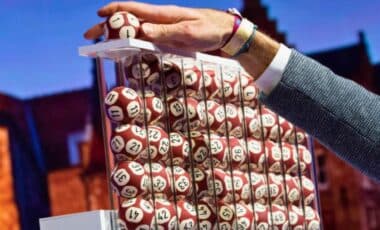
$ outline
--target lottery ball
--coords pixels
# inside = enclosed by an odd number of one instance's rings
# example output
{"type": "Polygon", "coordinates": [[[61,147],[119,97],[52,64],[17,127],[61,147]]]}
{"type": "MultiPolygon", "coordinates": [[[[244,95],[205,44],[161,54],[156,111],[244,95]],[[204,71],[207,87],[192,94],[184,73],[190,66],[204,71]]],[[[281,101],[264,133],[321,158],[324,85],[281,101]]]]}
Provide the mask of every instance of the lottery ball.
{"type": "Polygon", "coordinates": [[[168,114],[169,124],[171,128],[171,130],[175,131],[179,131],[180,130],[184,127],[185,123],[185,107],[183,103],[175,97],[170,95],[168,95],[166,102],[166,103],[168,107],[168,114]]]}
{"type": "Polygon", "coordinates": [[[246,163],[247,153],[245,150],[244,142],[235,137],[230,136],[229,140],[230,156],[230,162],[232,167],[237,169],[238,168],[242,165],[246,163]]]}
{"type": "Polygon", "coordinates": [[[159,95],[161,91],[158,89],[160,85],[160,71],[161,63],[156,55],[148,53],[144,54],[132,56],[125,61],[125,70],[129,85],[135,89],[140,89],[145,88],[143,89],[151,90],[159,95]]]}
{"type": "Polygon", "coordinates": [[[304,222],[305,220],[303,212],[300,208],[294,205],[290,205],[289,208],[289,222],[291,227],[295,230],[303,230],[304,228],[304,222]]]}
{"type": "Polygon", "coordinates": [[[321,225],[319,216],[318,212],[311,207],[310,206],[306,206],[305,209],[305,215],[307,230],[317,230],[321,229],[321,225]]]}
{"type": "Polygon", "coordinates": [[[281,150],[279,144],[271,141],[266,141],[265,144],[267,155],[268,168],[269,172],[280,173],[281,173],[282,169],[281,164],[281,150]]]}
{"type": "MultiPolygon", "coordinates": [[[[170,147],[169,137],[167,133],[161,128],[157,126],[148,126],[148,131],[149,149],[149,153],[150,157],[152,161],[158,161],[160,160],[165,161],[168,157],[168,155],[170,147]]],[[[145,155],[143,155],[143,159],[148,160],[149,156],[145,155]]]]}
{"type": "Polygon", "coordinates": [[[191,133],[191,143],[192,149],[193,159],[196,164],[199,164],[204,166],[209,167],[211,163],[209,162],[210,160],[208,156],[209,156],[209,145],[208,147],[209,141],[208,136],[199,132],[194,131],[192,132],[191,133]]]}
{"type": "Polygon", "coordinates": [[[264,174],[254,173],[256,172],[251,172],[250,174],[246,173],[246,177],[249,182],[250,179],[251,183],[246,185],[243,189],[244,197],[242,194],[242,198],[244,198],[244,200],[249,201],[250,196],[249,195],[250,189],[249,187],[251,184],[254,197],[254,201],[257,203],[265,204],[267,200],[268,195],[268,191],[267,187],[266,178],[264,174]]]}
{"type": "Polygon", "coordinates": [[[302,183],[299,177],[297,177],[298,182],[300,185],[302,184],[301,188],[302,194],[304,197],[305,206],[306,205],[310,205],[314,201],[315,195],[315,188],[314,183],[310,179],[305,176],[303,176],[301,177],[302,181],[302,183]]]}
{"type": "Polygon", "coordinates": [[[239,95],[240,86],[238,76],[239,76],[237,72],[236,71],[224,69],[222,72],[222,88],[223,89],[218,92],[218,97],[226,101],[230,102],[234,102],[238,101],[239,95]]]}
{"type": "Polygon", "coordinates": [[[127,198],[133,198],[138,195],[142,195],[146,193],[149,180],[149,178],[145,171],[144,167],[139,163],[135,161],[124,161],[117,163],[111,174],[111,184],[115,192],[120,196],[127,198]]]}
{"type": "Polygon", "coordinates": [[[297,144],[302,145],[307,146],[307,142],[308,136],[305,131],[299,128],[296,128],[295,131],[294,131],[288,136],[286,140],[290,143],[292,144],[299,143],[297,144]]]}
{"type": "Polygon", "coordinates": [[[177,202],[178,217],[179,229],[194,230],[196,229],[197,218],[195,206],[185,200],[182,199],[178,201],[177,202]]]}
{"type": "Polygon", "coordinates": [[[227,168],[228,166],[227,159],[228,161],[228,148],[227,139],[224,137],[211,137],[210,140],[210,148],[212,156],[212,159],[215,167],[223,168],[227,168]]]}
{"type": "Polygon", "coordinates": [[[112,134],[110,143],[112,151],[117,161],[126,160],[134,160],[138,158],[141,154],[144,155],[146,151],[147,146],[146,137],[146,130],[141,128],[136,125],[130,125],[126,124],[128,125],[123,125],[119,126],[114,130],[112,134]]]}
{"type": "Polygon", "coordinates": [[[219,224],[219,228],[222,229],[231,230],[235,229],[236,225],[234,224],[235,216],[234,210],[233,206],[223,202],[224,201],[220,201],[219,203],[218,201],[218,206],[219,224]]]}
{"type": "Polygon", "coordinates": [[[285,178],[287,191],[288,201],[291,203],[295,203],[300,200],[300,196],[301,192],[300,190],[300,186],[298,182],[297,177],[293,177],[287,174],[286,173],[285,178]]]}
{"type": "Polygon", "coordinates": [[[231,202],[233,197],[232,198],[232,193],[233,189],[232,186],[232,181],[230,173],[218,168],[214,168],[214,171],[209,174],[207,179],[208,185],[208,190],[215,194],[219,199],[227,202],[231,202]]]}
{"type": "Polygon", "coordinates": [[[257,140],[253,138],[247,138],[247,144],[248,150],[249,162],[251,166],[251,170],[255,172],[264,172],[265,153],[264,149],[265,149],[262,142],[257,140]]]}
{"type": "Polygon", "coordinates": [[[267,199],[269,194],[271,201],[272,199],[272,204],[280,204],[280,205],[284,204],[284,196],[285,192],[284,188],[283,179],[282,175],[277,174],[269,173],[268,178],[269,189],[269,193],[265,194],[267,199]]]}
{"type": "Polygon", "coordinates": [[[279,142],[279,140],[287,140],[288,138],[292,133],[294,129],[294,128],[293,124],[289,122],[280,116],[278,116],[278,120],[276,117],[276,122],[278,122],[270,131],[269,138],[274,141],[277,142],[279,142]]]}
{"type": "Polygon", "coordinates": [[[301,170],[301,172],[303,172],[307,170],[310,170],[312,162],[312,156],[309,150],[305,147],[301,145],[298,145],[298,148],[295,148],[294,151],[294,157],[297,163],[297,154],[298,156],[299,162],[301,170]]]}
{"type": "Polygon", "coordinates": [[[167,230],[172,229],[176,229],[177,224],[177,220],[176,209],[174,203],[170,202],[169,201],[164,199],[159,198],[155,200],[155,208],[156,208],[155,212],[157,227],[158,229],[167,230]]]}
{"type": "Polygon", "coordinates": [[[236,206],[236,213],[238,229],[254,229],[255,221],[253,209],[251,205],[249,204],[241,203],[237,203],[236,206]]]}
{"type": "MultiPolygon", "coordinates": [[[[188,140],[184,135],[178,132],[171,132],[170,135],[170,146],[172,155],[172,159],[173,165],[183,165],[188,162],[188,160],[190,152],[190,148],[188,140]]],[[[167,160],[167,165],[171,165],[169,163],[167,160]]]]}
{"type": "Polygon", "coordinates": [[[216,71],[212,68],[208,69],[205,69],[203,75],[204,80],[205,84],[204,83],[206,95],[204,96],[208,99],[217,99],[218,92],[220,91],[222,85],[220,75],[216,74],[216,71]]]}
{"type": "Polygon", "coordinates": [[[149,229],[153,228],[154,224],[154,210],[153,206],[149,201],[145,200],[140,197],[129,199],[121,203],[119,210],[119,216],[120,220],[119,224],[125,229],[149,229]]]}
{"type": "Polygon", "coordinates": [[[184,198],[191,195],[192,191],[192,186],[191,177],[189,173],[182,168],[178,166],[173,166],[173,178],[174,182],[173,185],[177,198],[184,198]]]}
{"type": "Polygon", "coordinates": [[[262,107],[260,116],[261,121],[260,125],[256,128],[260,128],[259,129],[256,133],[260,134],[260,137],[255,137],[258,138],[264,138],[264,140],[268,139],[271,135],[275,135],[272,133],[278,133],[278,126],[277,124],[278,118],[276,114],[270,110],[264,107],[262,107]]]}
{"type": "MultiPolygon", "coordinates": [[[[198,106],[199,102],[195,99],[190,97],[188,98],[180,98],[180,101],[187,112],[186,120],[187,119],[188,119],[190,130],[196,130],[200,127],[201,123],[201,119],[199,110],[198,106]],[[186,103],[187,105],[187,106],[185,105],[186,103]]],[[[187,126],[184,126],[185,129],[187,129],[187,126]]]]}
{"type": "Polygon", "coordinates": [[[159,163],[153,162],[149,165],[147,162],[144,166],[144,167],[146,171],[149,176],[151,175],[152,177],[150,182],[153,183],[148,186],[148,190],[152,193],[152,192],[155,193],[155,197],[158,197],[167,198],[171,196],[171,188],[170,169],[168,169],[161,164],[159,163]]]}
{"type": "Polygon", "coordinates": [[[206,100],[208,101],[204,102],[203,101],[199,103],[197,113],[198,111],[198,116],[201,122],[201,126],[204,128],[209,129],[220,134],[225,135],[225,130],[226,126],[225,121],[226,118],[223,105],[221,105],[211,100],[206,100]]]}
{"type": "Polygon", "coordinates": [[[177,64],[173,62],[168,61],[164,61],[164,66],[163,73],[164,79],[163,84],[164,82],[164,87],[166,87],[166,91],[168,95],[178,96],[180,92],[183,92],[182,83],[182,74],[181,70],[180,65],[177,64]]]}
{"type": "Polygon", "coordinates": [[[244,106],[244,108],[239,110],[239,115],[243,125],[243,121],[246,128],[246,135],[249,137],[254,138],[257,140],[262,140],[261,133],[260,118],[258,114],[258,111],[251,108],[247,106],[244,106]]]}
{"type": "Polygon", "coordinates": [[[217,221],[217,217],[216,213],[215,206],[211,204],[211,203],[203,199],[198,201],[197,209],[199,220],[199,229],[203,230],[207,230],[214,229],[214,227],[217,221]]]}
{"type": "Polygon", "coordinates": [[[145,124],[144,116],[146,116],[146,122],[149,124],[153,125],[159,123],[159,121],[164,115],[164,105],[162,101],[159,97],[156,97],[154,93],[151,91],[146,91],[145,94],[145,104],[144,113],[146,114],[141,113],[143,116],[140,116],[139,119],[140,124],[145,124]]]}
{"type": "Polygon", "coordinates": [[[239,112],[239,108],[236,106],[230,103],[227,103],[225,106],[226,115],[227,127],[230,136],[238,137],[242,137],[243,133],[243,129],[242,122],[239,112]]]}
{"type": "Polygon", "coordinates": [[[255,203],[254,206],[255,217],[257,226],[256,225],[256,229],[261,230],[265,230],[270,229],[271,217],[269,206],[258,203],[255,203]]]}
{"type": "Polygon", "coordinates": [[[201,95],[203,83],[203,79],[201,70],[195,64],[190,67],[185,69],[184,70],[184,83],[186,87],[186,92],[188,96],[195,96],[196,98],[200,98],[199,94],[200,95],[201,95]]]}
{"type": "Polygon", "coordinates": [[[107,19],[104,25],[104,30],[105,40],[116,39],[122,39],[133,38],[137,37],[140,29],[140,23],[136,16],[130,13],[121,11],[122,12],[117,12],[108,18],[107,19]]]}
{"type": "MultiPolygon", "coordinates": [[[[248,180],[243,172],[239,170],[233,170],[232,174],[233,176],[233,180],[235,196],[235,201],[238,201],[242,199],[242,195],[243,189],[245,185],[248,185],[248,180]]],[[[250,197],[248,193],[248,195],[248,200],[250,197]]]]}
{"type": "Polygon", "coordinates": [[[276,204],[272,204],[272,218],[273,222],[272,222],[274,229],[289,229],[288,226],[289,226],[289,222],[287,214],[287,210],[286,210],[285,206],[281,206],[276,204]]]}
{"type": "Polygon", "coordinates": [[[134,121],[139,115],[142,111],[142,102],[139,96],[135,90],[122,86],[118,86],[120,87],[113,88],[106,96],[104,101],[107,114],[108,118],[113,122],[120,123],[130,123],[134,121]]]}
{"type": "Polygon", "coordinates": [[[244,104],[252,108],[255,108],[258,104],[259,89],[258,88],[255,84],[252,76],[251,76],[246,73],[242,73],[240,77],[241,79],[242,95],[244,104]]]}
{"type": "Polygon", "coordinates": [[[203,169],[198,167],[194,167],[193,171],[195,182],[196,189],[196,193],[199,198],[209,195],[208,189],[207,174],[208,176],[209,172],[207,172],[203,169]]]}

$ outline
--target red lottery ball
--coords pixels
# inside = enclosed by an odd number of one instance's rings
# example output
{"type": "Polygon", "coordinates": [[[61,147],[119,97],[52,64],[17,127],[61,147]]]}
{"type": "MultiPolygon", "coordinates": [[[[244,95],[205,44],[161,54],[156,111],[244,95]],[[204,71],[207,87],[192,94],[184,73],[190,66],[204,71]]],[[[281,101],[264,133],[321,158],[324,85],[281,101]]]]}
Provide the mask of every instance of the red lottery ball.
{"type": "Polygon", "coordinates": [[[295,152],[294,146],[288,143],[282,143],[282,157],[284,168],[286,173],[296,173],[297,165],[297,161],[298,160],[294,159],[295,152]]]}
{"type": "Polygon", "coordinates": [[[235,218],[234,208],[230,205],[229,204],[222,201],[220,201],[219,203],[218,201],[218,206],[219,224],[219,228],[222,229],[230,230],[235,229],[236,225],[234,224],[235,218]]]}
{"type": "Polygon", "coordinates": [[[261,173],[264,172],[265,153],[263,143],[253,138],[247,138],[247,142],[249,159],[252,171],[261,173]]]}
{"type": "Polygon", "coordinates": [[[153,206],[149,201],[145,200],[140,197],[129,199],[120,204],[119,211],[119,216],[120,220],[119,224],[122,228],[127,229],[150,229],[154,227],[154,210],[153,206]]]}
{"type": "Polygon", "coordinates": [[[319,215],[317,211],[311,207],[310,206],[306,206],[305,209],[305,211],[306,227],[307,225],[306,229],[309,230],[317,230],[321,229],[321,225],[319,215]]]}
{"type": "Polygon", "coordinates": [[[301,191],[300,190],[300,186],[298,182],[297,177],[293,177],[289,175],[285,175],[286,186],[287,190],[288,201],[291,203],[295,203],[300,200],[301,191]]]}
{"type": "Polygon", "coordinates": [[[140,124],[145,124],[145,120],[144,116],[146,116],[146,122],[151,125],[159,123],[159,121],[164,115],[164,105],[162,101],[159,97],[156,97],[154,93],[151,91],[145,91],[145,106],[144,111],[145,115],[141,116],[140,115],[139,120],[140,124]]]}
{"type": "Polygon", "coordinates": [[[271,141],[266,141],[265,144],[265,146],[267,154],[266,153],[267,157],[268,167],[269,172],[280,173],[282,172],[281,159],[281,150],[279,144],[271,141]]]}
{"type": "Polygon", "coordinates": [[[194,205],[190,203],[185,200],[179,200],[178,202],[177,200],[178,217],[179,229],[194,230],[196,229],[197,219],[196,210],[194,205]]]}
{"type": "Polygon", "coordinates": [[[245,197],[242,197],[243,190],[245,186],[248,186],[248,190],[249,188],[249,185],[248,180],[243,172],[239,170],[233,170],[233,179],[235,195],[235,200],[238,201],[241,199],[249,200],[250,198],[249,190],[248,192],[246,196],[245,194],[245,197]]]}
{"type": "MultiPolygon", "coordinates": [[[[244,187],[246,188],[250,186],[251,184],[252,188],[255,203],[258,203],[265,204],[267,200],[268,194],[266,179],[264,174],[259,174],[254,172],[250,172],[250,177],[248,173],[246,175],[247,180],[251,180],[251,183],[244,187]]],[[[247,201],[249,201],[250,196],[249,195],[249,189],[243,189],[244,196],[242,195],[243,198],[247,201]]]]}
{"type": "Polygon", "coordinates": [[[201,70],[195,64],[184,69],[184,83],[186,87],[186,92],[188,96],[194,96],[197,98],[201,98],[203,82],[203,79],[201,70]]]}
{"type": "Polygon", "coordinates": [[[270,210],[268,206],[267,205],[263,205],[259,203],[255,203],[254,206],[255,217],[257,226],[256,225],[256,229],[263,230],[270,229],[271,217],[270,210]]]}
{"type": "Polygon", "coordinates": [[[113,88],[106,96],[104,101],[107,114],[109,119],[114,122],[119,123],[130,123],[134,121],[142,111],[142,102],[138,94],[133,89],[122,86],[118,86],[120,87],[113,88]]]}
{"type": "Polygon", "coordinates": [[[212,156],[213,163],[215,167],[223,168],[227,168],[228,166],[228,162],[227,164],[228,158],[228,148],[227,139],[223,137],[211,137],[210,142],[210,148],[212,156]]]}
{"type": "Polygon", "coordinates": [[[277,120],[278,122],[278,117],[275,113],[268,109],[264,107],[262,107],[261,114],[260,113],[262,123],[258,123],[261,124],[257,127],[259,128],[258,132],[260,135],[259,139],[260,138],[268,139],[271,135],[275,135],[272,133],[278,133],[278,125],[277,120]]]}
{"type": "Polygon", "coordinates": [[[289,222],[292,229],[297,230],[303,230],[304,228],[304,224],[305,218],[302,209],[294,205],[290,205],[289,208],[289,222]]]}
{"type": "Polygon", "coordinates": [[[251,205],[249,204],[241,203],[237,203],[236,206],[236,213],[238,229],[254,229],[255,221],[253,209],[251,205]]]}
{"type": "Polygon", "coordinates": [[[182,168],[178,166],[173,166],[173,177],[174,181],[173,186],[175,190],[177,198],[184,198],[191,195],[192,191],[192,186],[191,177],[189,173],[182,168]]]}
{"type": "Polygon", "coordinates": [[[154,54],[146,53],[147,54],[136,55],[131,57],[126,60],[125,64],[125,68],[128,80],[129,85],[133,88],[137,90],[138,89],[142,89],[144,85],[144,89],[152,90],[157,93],[156,86],[160,84],[160,67],[161,65],[158,57],[154,54]]]}
{"type": "Polygon", "coordinates": [[[210,165],[209,152],[209,145],[208,147],[209,141],[208,136],[199,132],[191,132],[191,143],[192,149],[193,159],[196,164],[200,164],[208,167],[210,165]]]}
{"type": "Polygon", "coordinates": [[[139,163],[135,161],[123,161],[118,163],[111,173],[111,184],[115,192],[120,196],[127,198],[133,198],[138,195],[142,195],[146,193],[148,185],[149,178],[145,171],[144,167],[139,163]]]}
{"type": "Polygon", "coordinates": [[[145,129],[143,129],[136,125],[124,125],[116,127],[111,136],[111,139],[110,143],[112,151],[117,161],[128,160],[134,160],[145,154],[147,146],[146,137],[146,133],[145,129]]]}
{"type": "Polygon", "coordinates": [[[198,201],[197,210],[199,218],[199,228],[202,230],[207,230],[214,229],[215,225],[217,221],[217,217],[216,213],[215,206],[205,200],[200,200],[198,201]]]}
{"type": "Polygon", "coordinates": [[[231,175],[227,172],[223,170],[218,168],[214,168],[214,171],[209,174],[208,175],[207,179],[208,185],[208,190],[213,192],[212,193],[216,192],[215,193],[215,194],[219,199],[227,202],[231,202],[233,197],[232,194],[233,190],[232,185],[231,175]],[[210,174],[213,173],[214,175],[210,174]]]}
{"type": "Polygon", "coordinates": [[[289,229],[289,222],[287,214],[287,210],[286,210],[285,206],[281,206],[276,204],[272,204],[272,215],[273,225],[274,229],[289,229]]]}
{"type": "Polygon", "coordinates": [[[182,74],[181,69],[179,65],[173,62],[168,61],[164,61],[163,65],[164,65],[163,73],[164,77],[164,82],[166,89],[167,94],[175,96],[179,95],[183,92],[182,83],[182,74]]]}
{"type": "MultiPolygon", "coordinates": [[[[226,114],[227,128],[229,131],[229,135],[232,136],[238,137],[242,137],[243,133],[243,129],[242,122],[239,112],[239,108],[236,106],[230,103],[227,103],[225,106],[226,114]]],[[[222,133],[223,136],[226,133],[222,133]]]]}
{"type": "Polygon", "coordinates": [[[202,127],[207,129],[208,128],[213,131],[224,135],[226,126],[225,121],[226,118],[223,106],[215,102],[216,101],[207,100],[205,104],[205,102],[201,102],[199,103],[197,113],[198,111],[198,119],[200,119],[202,127]],[[207,116],[206,113],[206,109],[207,111],[207,116]]]}
{"type": "Polygon", "coordinates": [[[167,230],[172,229],[176,229],[177,225],[177,220],[176,209],[174,203],[170,202],[169,201],[164,199],[158,198],[159,199],[155,199],[155,214],[157,226],[158,229],[167,230]]]}
{"type": "Polygon", "coordinates": [[[242,73],[241,76],[241,83],[243,100],[244,104],[253,108],[255,108],[258,104],[259,89],[258,88],[254,82],[254,78],[245,73],[242,73]]]}
{"type": "Polygon", "coordinates": [[[152,186],[153,188],[153,192],[155,193],[155,197],[158,197],[167,198],[171,196],[171,185],[170,170],[165,167],[161,164],[160,163],[152,162],[150,166],[147,162],[144,166],[145,170],[146,170],[147,174],[152,176],[151,181],[152,185],[148,185],[148,189],[152,194],[152,186]],[[152,170],[149,169],[151,168],[152,170]]]}
{"type": "Polygon", "coordinates": [[[185,123],[185,108],[182,102],[175,97],[170,95],[168,95],[166,102],[166,103],[168,107],[168,117],[171,130],[175,131],[179,131],[180,130],[184,127],[185,123]]]}
{"type": "Polygon", "coordinates": [[[230,137],[228,141],[229,141],[230,155],[231,156],[230,159],[231,166],[234,168],[238,168],[242,165],[246,163],[247,154],[244,142],[235,137],[230,137]]]}
{"type": "Polygon", "coordinates": [[[220,75],[216,74],[216,72],[213,68],[211,69],[205,69],[203,75],[205,83],[206,98],[209,99],[216,99],[219,91],[220,91],[221,87],[222,87],[220,75]]]}
{"type": "Polygon", "coordinates": [[[106,24],[105,22],[104,27],[105,40],[116,39],[122,39],[133,38],[137,37],[138,34],[140,29],[140,23],[136,16],[130,13],[126,12],[116,12],[106,20],[106,24]]]}
{"type": "Polygon", "coordinates": [[[223,82],[222,85],[223,90],[218,91],[218,96],[220,99],[224,99],[225,101],[234,102],[238,101],[239,95],[240,86],[238,76],[239,76],[237,72],[232,70],[233,71],[224,69],[222,75],[223,82]]]}
{"type": "MultiPolygon", "coordinates": [[[[151,160],[156,161],[160,160],[165,161],[168,157],[168,155],[170,147],[169,137],[167,133],[161,128],[157,126],[148,126],[148,131],[149,149],[149,153],[151,160]]],[[[145,153],[143,156],[144,160],[148,160],[149,158],[145,153]]]]}
{"type": "Polygon", "coordinates": [[[208,173],[204,170],[198,167],[194,167],[194,176],[196,189],[196,193],[199,198],[204,197],[208,195],[209,195],[208,187],[207,178],[208,173]]]}
{"type": "Polygon", "coordinates": [[[312,162],[312,156],[309,150],[305,147],[301,145],[298,145],[298,148],[294,148],[294,155],[293,157],[297,163],[299,158],[299,162],[300,166],[302,172],[310,170],[312,162]],[[298,155],[298,159],[297,158],[298,155]]]}
{"type": "MultiPolygon", "coordinates": [[[[183,134],[175,132],[171,132],[173,133],[170,133],[170,146],[172,155],[172,159],[173,165],[183,165],[188,163],[188,160],[190,152],[190,148],[188,140],[183,134]]],[[[167,160],[167,165],[169,165],[168,162],[167,160]]]]}
{"type": "Polygon", "coordinates": [[[258,111],[246,106],[244,106],[244,108],[239,110],[239,112],[242,122],[246,123],[244,124],[246,128],[246,133],[248,137],[254,138],[257,140],[262,140],[261,134],[260,121],[258,113],[258,111]]]}
{"type": "Polygon", "coordinates": [[[280,205],[284,204],[284,198],[285,192],[284,188],[283,179],[282,175],[277,174],[269,173],[268,177],[269,181],[268,180],[269,188],[269,193],[265,194],[267,199],[269,194],[271,199],[272,200],[272,204],[280,204],[280,205]]]}
{"type": "Polygon", "coordinates": [[[294,129],[294,128],[293,124],[289,122],[280,116],[279,115],[277,120],[276,118],[276,122],[278,121],[275,126],[275,127],[270,130],[269,138],[274,141],[277,142],[281,139],[286,141],[288,138],[292,133],[294,129]]]}
{"type": "MultiPolygon", "coordinates": [[[[185,110],[185,112],[187,108],[187,116],[186,118],[188,119],[190,127],[190,130],[196,130],[200,127],[201,123],[200,113],[198,111],[199,108],[198,107],[199,102],[195,99],[191,97],[188,98],[180,98],[181,103],[182,103],[185,110]],[[187,107],[186,108],[185,103],[187,103],[187,107]]],[[[186,128],[187,128],[186,124],[185,127],[186,128]]]]}
{"type": "Polygon", "coordinates": [[[301,128],[296,128],[296,132],[294,132],[294,131],[288,136],[287,141],[292,144],[295,144],[296,142],[301,145],[307,146],[307,142],[308,136],[305,131],[300,129],[301,128]],[[296,133],[296,136],[295,134],[296,133]]]}
{"type": "Polygon", "coordinates": [[[304,199],[305,205],[310,205],[314,201],[315,195],[315,188],[314,183],[310,179],[305,176],[302,176],[302,183],[301,182],[299,177],[297,177],[298,182],[300,185],[302,184],[301,189],[304,199]]]}

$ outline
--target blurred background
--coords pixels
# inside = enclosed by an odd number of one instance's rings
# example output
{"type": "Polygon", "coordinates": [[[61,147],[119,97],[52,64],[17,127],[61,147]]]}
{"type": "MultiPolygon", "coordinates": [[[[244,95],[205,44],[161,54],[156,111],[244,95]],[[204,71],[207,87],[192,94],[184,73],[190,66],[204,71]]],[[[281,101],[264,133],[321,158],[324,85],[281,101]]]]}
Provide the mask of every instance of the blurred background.
{"type": "MultiPolygon", "coordinates": [[[[93,60],[78,56],[77,47],[92,43],[83,39],[82,34],[87,28],[100,21],[94,12],[109,1],[77,0],[56,1],[40,0],[1,0],[0,7],[0,145],[0,229],[38,229],[38,218],[83,211],[108,208],[106,179],[104,169],[104,159],[100,133],[96,81],[93,60]]],[[[234,7],[240,9],[244,16],[258,24],[260,29],[280,41],[305,53],[331,68],[334,72],[357,82],[373,92],[380,94],[380,5],[380,0],[334,0],[305,1],[299,0],[277,1],[273,0],[209,1],[205,0],[165,1],[154,0],[145,2],[223,9],[234,7]]],[[[324,224],[326,229],[380,229],[380,185],[345,163],[316,141],[315,149],[324,224]]]]}

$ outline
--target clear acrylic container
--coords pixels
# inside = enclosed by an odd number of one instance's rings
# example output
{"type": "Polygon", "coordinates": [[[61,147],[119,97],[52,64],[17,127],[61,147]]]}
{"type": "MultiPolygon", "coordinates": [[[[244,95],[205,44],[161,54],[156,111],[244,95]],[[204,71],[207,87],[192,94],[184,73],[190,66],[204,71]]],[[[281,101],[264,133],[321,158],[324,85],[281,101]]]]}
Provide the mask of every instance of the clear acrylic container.
{"type": "Polygon", "coordinates": [[[110,196],[110,207],[119,210],[118,226],[113,229],[294,229],[322,229],[320,208],[312,144],[311,139],[301,130],[261,104],[258,99],[259,92],[252,79],[236,61],[200,53],[192,53],[176,50],[135,39],[127,39],[104,42],[78,48],[80,55],[96,58],[99,95],[107,173],[110,196]],[[115,64],[114,74],[104,75],[104,63],[115,64]]]}

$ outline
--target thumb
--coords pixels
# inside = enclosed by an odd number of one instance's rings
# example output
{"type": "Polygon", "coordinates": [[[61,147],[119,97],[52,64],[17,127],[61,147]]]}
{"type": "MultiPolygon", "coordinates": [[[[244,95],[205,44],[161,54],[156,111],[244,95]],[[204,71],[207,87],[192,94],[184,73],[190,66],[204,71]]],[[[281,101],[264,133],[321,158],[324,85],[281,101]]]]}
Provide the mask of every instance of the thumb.
{"type": "Polygon", "coordinates": [[[179,33],[180,33],[180,26],[177,24],[161,24],[143,23],[141,27],[141,29],[143,33],[145,38],[151,41],[153,41],[161,43],[168,43],[173,42],[177,40],[181,37],[179,33]]]}

